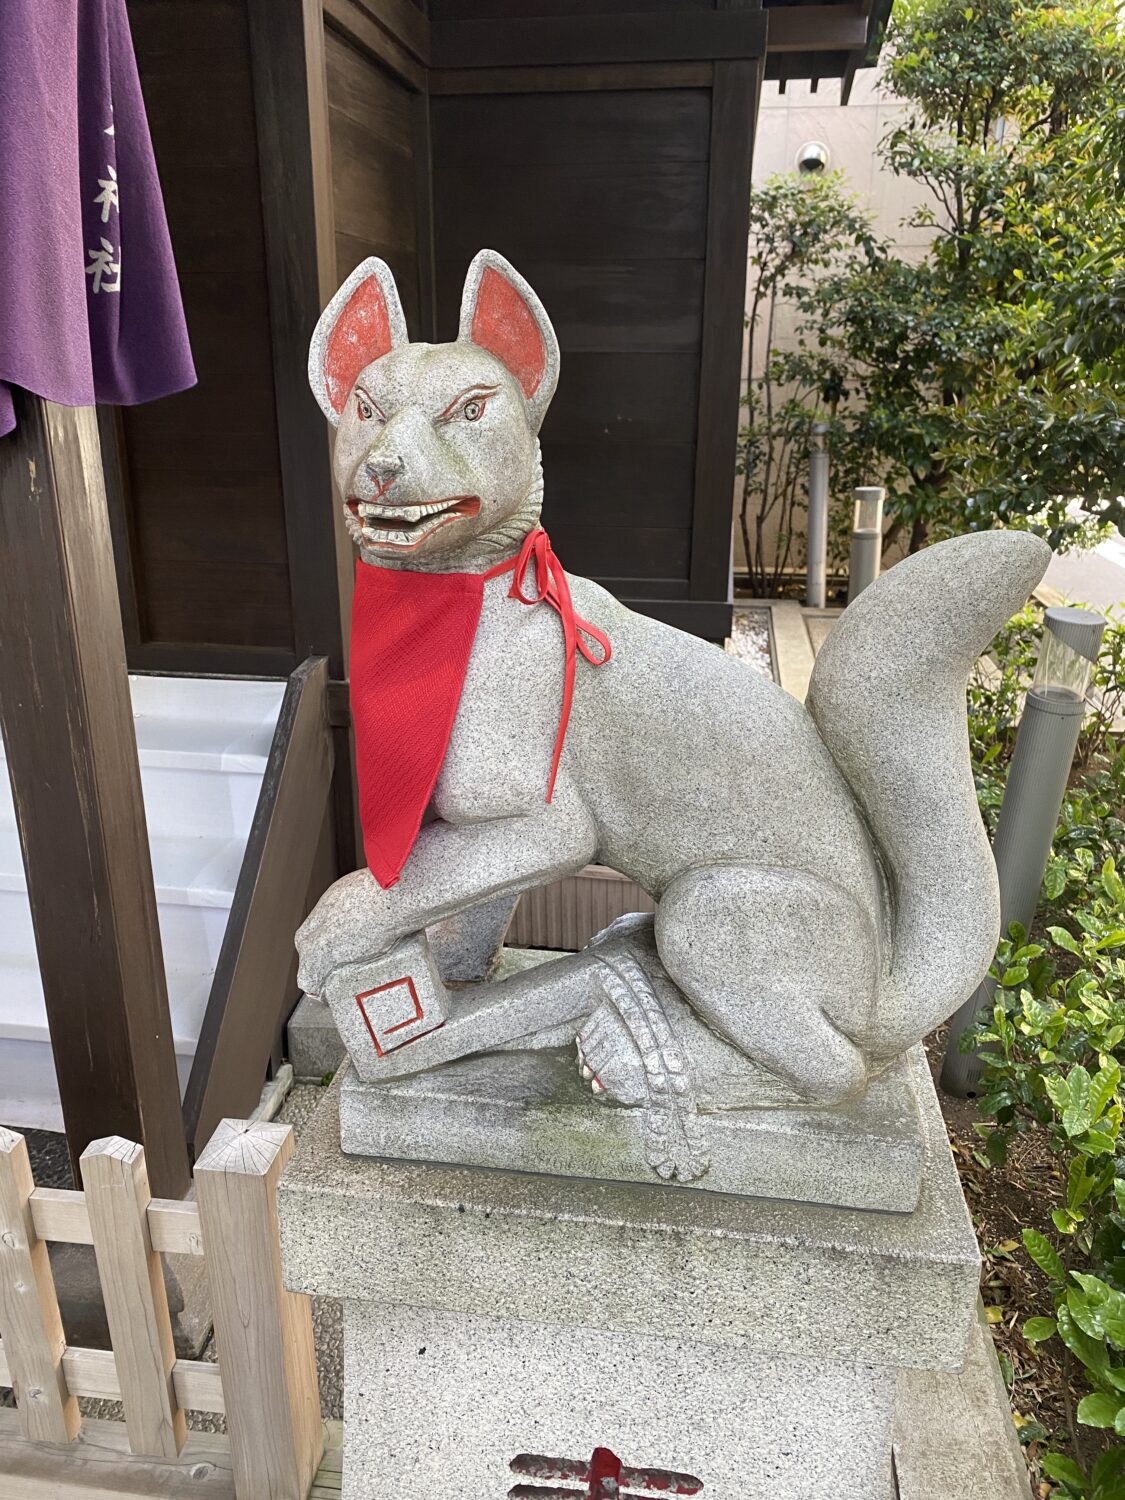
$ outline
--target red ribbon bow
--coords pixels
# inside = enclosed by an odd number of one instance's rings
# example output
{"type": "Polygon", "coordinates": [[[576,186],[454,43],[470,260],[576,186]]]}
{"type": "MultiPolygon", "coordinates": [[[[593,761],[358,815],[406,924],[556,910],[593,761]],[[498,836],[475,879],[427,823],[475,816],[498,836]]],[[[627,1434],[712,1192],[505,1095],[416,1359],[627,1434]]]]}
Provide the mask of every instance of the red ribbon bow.
{"type": "Polygon", "coordinates": [[[483,576],[488,579],[514,570],[513,581],[508,596],[528,606],[545,602],[559,614],[563,629],[565,658],[563,697],[548,786],[546,801],[551,803],[572,706],[576,671],[576,656],[579,651],[591,666],[598,667],[609,661],[612,655],[611,643],[604,631],[576,614],[566,573],[553,550],[546,530],[536,527],[528,534],[515,558],[486,572],[483,576]],[[535,584],[533,594],[524,591],[532,561],[535,565],[535,584]],[[601,650],[597,656],[587,637],[601,650]]]}

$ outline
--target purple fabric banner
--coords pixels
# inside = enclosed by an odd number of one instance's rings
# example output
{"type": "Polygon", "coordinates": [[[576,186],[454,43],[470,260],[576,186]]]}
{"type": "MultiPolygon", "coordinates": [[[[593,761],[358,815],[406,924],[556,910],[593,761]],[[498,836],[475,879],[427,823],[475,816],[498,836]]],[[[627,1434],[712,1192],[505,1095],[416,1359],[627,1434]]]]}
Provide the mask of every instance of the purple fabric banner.
{"type": "Polygon", "coordinates": [[[9,383],[65,405],[132,404],[188,388],[196,379],[127,18],[125,0],[4,0],[0,41],[0,435],[15,426],[9,383]]]}

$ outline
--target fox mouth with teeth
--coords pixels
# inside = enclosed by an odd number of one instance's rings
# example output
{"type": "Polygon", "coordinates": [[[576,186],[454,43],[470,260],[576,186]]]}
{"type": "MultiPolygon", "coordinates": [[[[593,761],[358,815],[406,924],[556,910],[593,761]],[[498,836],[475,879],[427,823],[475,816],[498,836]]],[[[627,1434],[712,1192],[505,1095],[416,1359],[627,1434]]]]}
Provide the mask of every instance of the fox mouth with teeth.
{"type": "Polygon", "coordinates": [[[481,505],[479,496],[462,495],[421,505],[400,505],[349,498],[345,507],[345,517],[350,536],[362,548],[380,549],[387,548],[397,551],[414,551],[440,528],[460,519],[479,516],[481,505]]]}

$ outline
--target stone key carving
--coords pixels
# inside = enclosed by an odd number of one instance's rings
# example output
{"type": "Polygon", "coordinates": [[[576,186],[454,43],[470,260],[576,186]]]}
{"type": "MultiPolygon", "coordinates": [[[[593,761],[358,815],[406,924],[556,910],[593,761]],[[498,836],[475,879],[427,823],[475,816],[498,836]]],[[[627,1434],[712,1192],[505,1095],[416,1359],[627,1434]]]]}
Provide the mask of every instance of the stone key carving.
{"type": "MultiPolygon", "coordinates": [[[[628,610],[593,582],[570,579],[576,613],[609,636],[613,658],[596,670],[578,662],[572,710],[552,801],[543,800],[565,682],[559,614],[509,597],[510,574],[487,581],[460,702],[431,802],[435,819],[422,828],[397,884],[383,890],[366,869],[336,882],[297,934],[303,988],[328,997],[360,1079],[382,1082],[484,1052],[577,1043],[576,1064],[600,1103],[645,1112],[646,1157],[661,1177],[698,1178],[708,1167],[703,1123],[708,1112],[783,1104],[839,1105],[862,1094],[869,1079],[953,1012],[986,974],[998,936],[997,880],[970,773],[963,690],[976,657],[1043,575],[1050,549],[1028,533],[993,532],[946,541],[892,568],[844,613],[819,654],[805,706],[713,646],[628,610]],[[459,911],[575,873],[593,859],[626,873],[654,895],[656,918],[625,918],[579,954],[451,997],[429,956],[424,928],[459,911]]],[[[363,567],[481,575],[513,555],[538,521],[542,493],[537,434],[558,377],[558,342],[535,292],[498,254],[482,250],[468,272],[458,340],[438,346],[408,343],[392,277],[382,261],[364,261],[325,312],[313,338],[310,371],[314,392],[338,428],[333,468],[363,567]]]]}

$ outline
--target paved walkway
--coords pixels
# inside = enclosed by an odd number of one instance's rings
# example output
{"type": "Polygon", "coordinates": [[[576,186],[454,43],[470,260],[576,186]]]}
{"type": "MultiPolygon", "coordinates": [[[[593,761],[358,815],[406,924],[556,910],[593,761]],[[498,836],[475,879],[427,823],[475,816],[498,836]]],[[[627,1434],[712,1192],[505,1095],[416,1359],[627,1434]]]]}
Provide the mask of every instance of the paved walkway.
{"type": "Polygon", "coordinates": [[[1117,534],[1090,552],[1066,554],[1053,558],[1044,579],[1044,584],[1070,602],[1086,605],[1101,611],[1125,605],[1125,538],[1117,534]]]}

